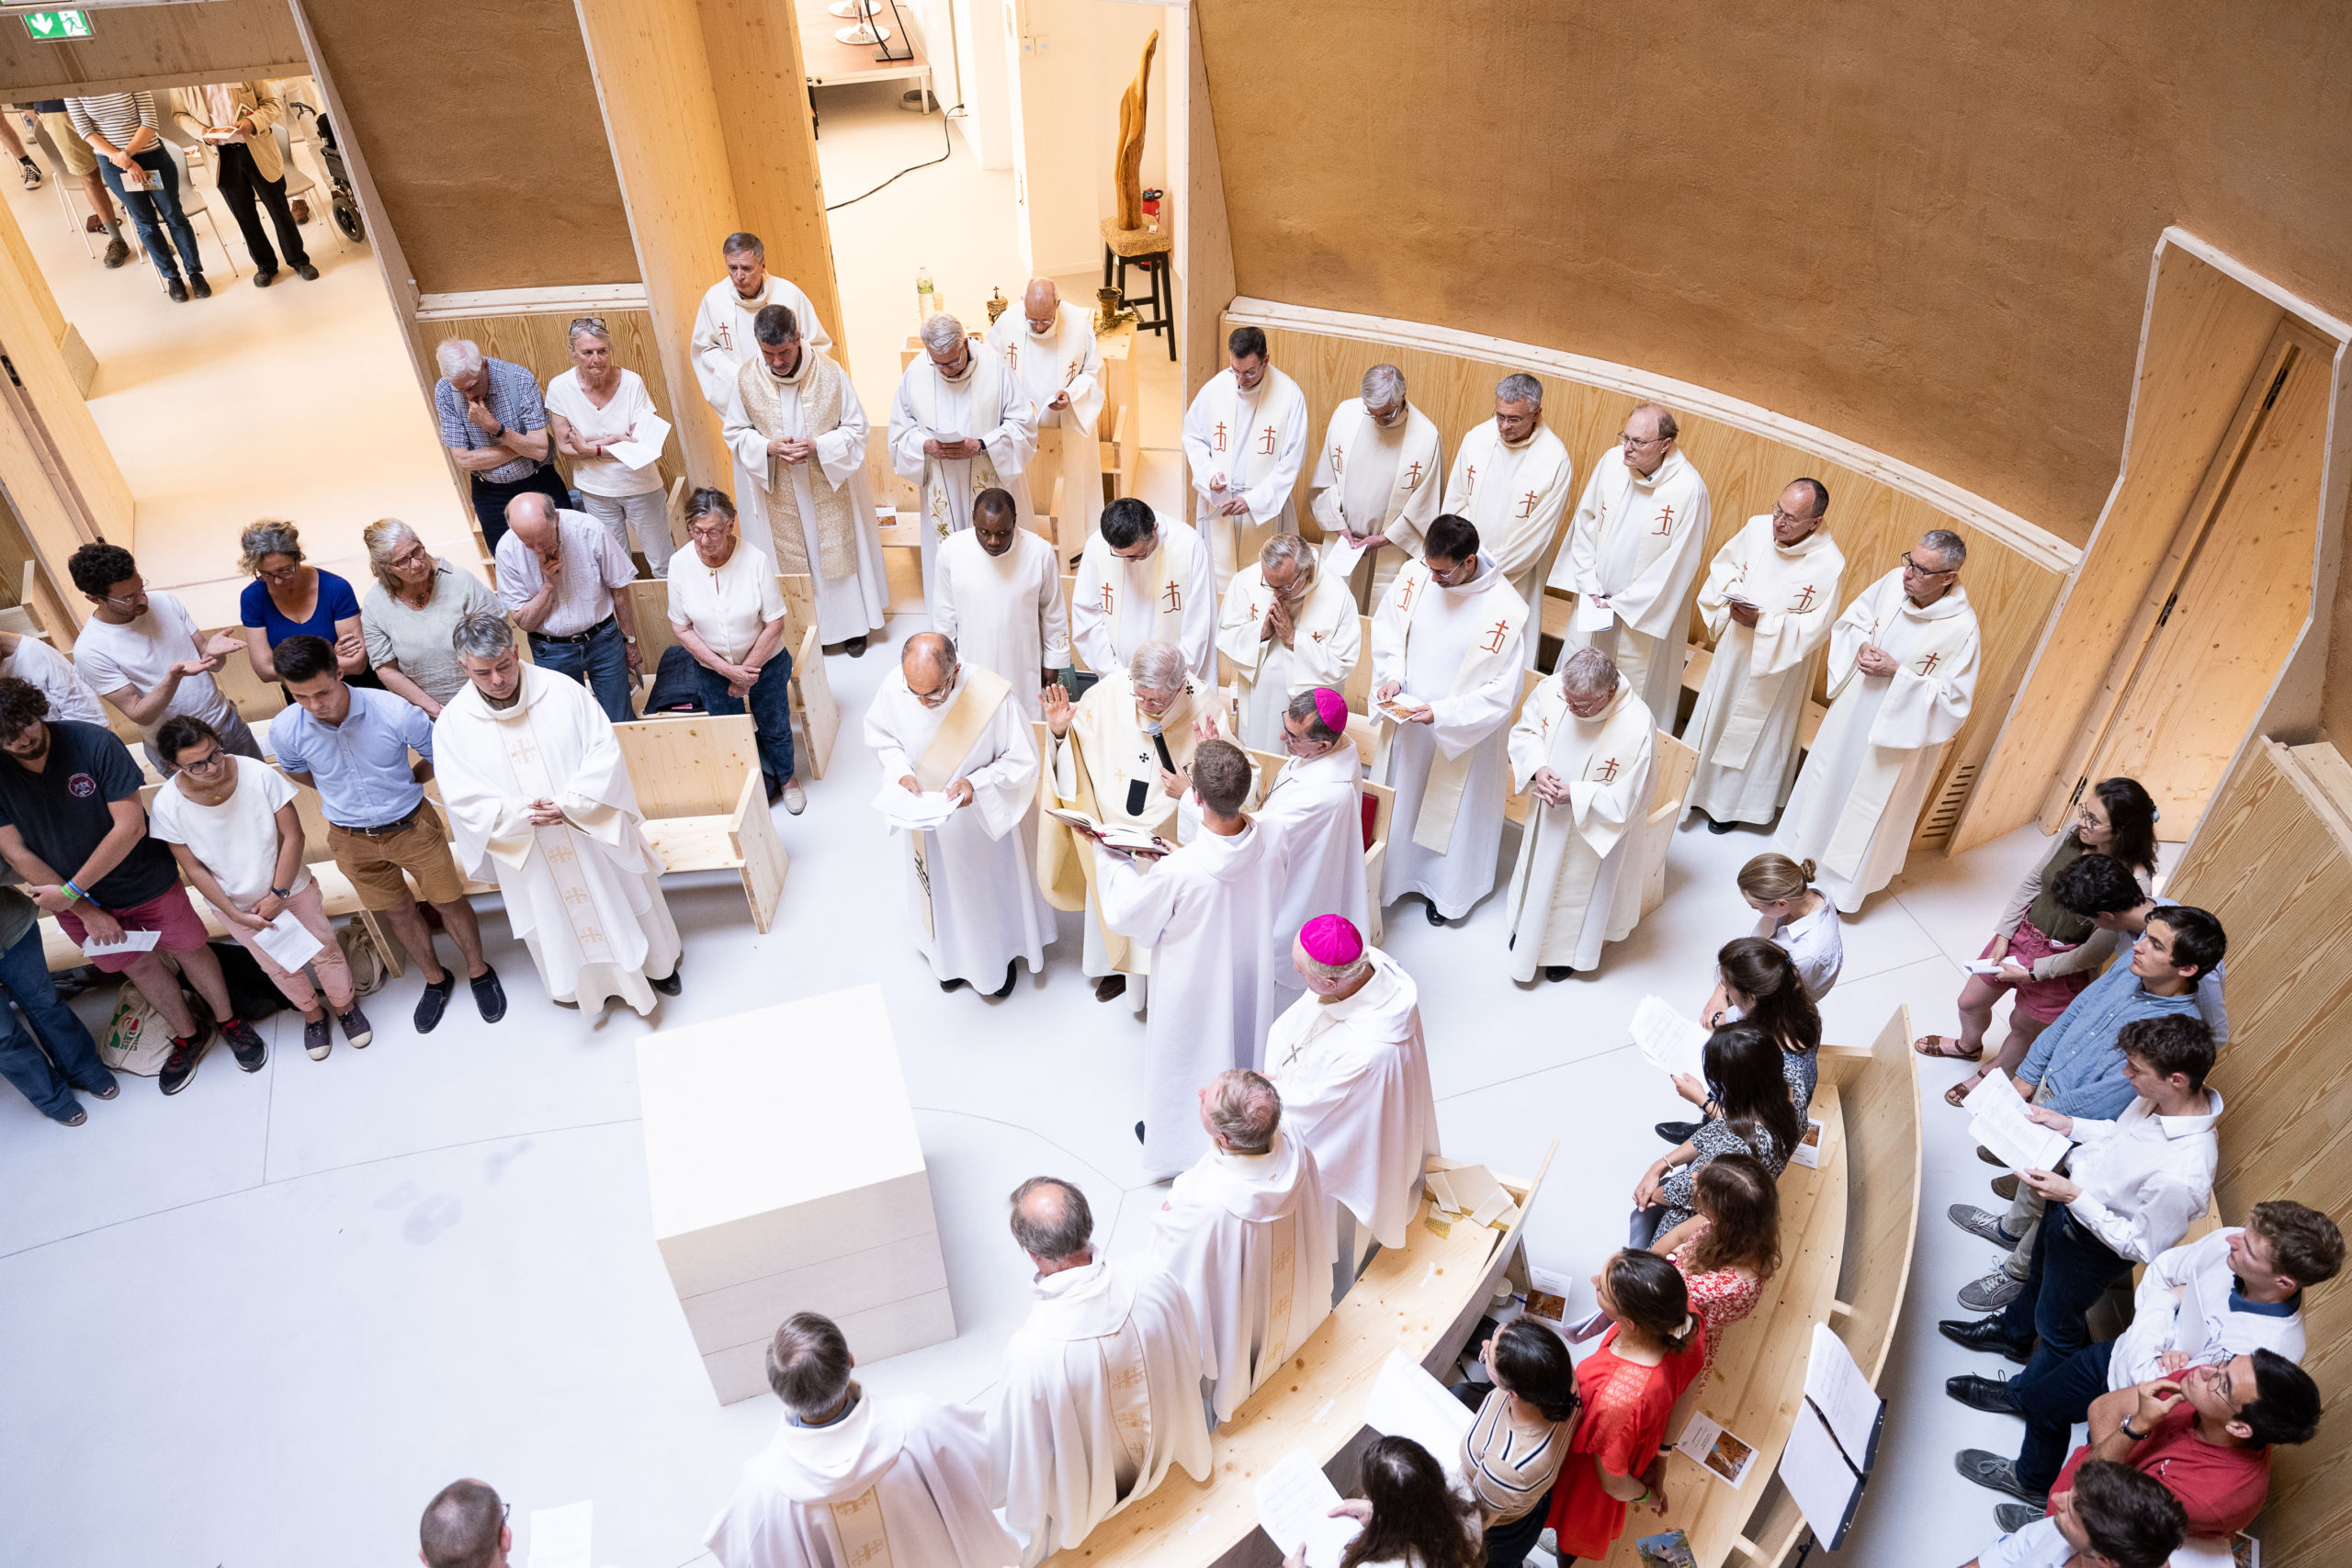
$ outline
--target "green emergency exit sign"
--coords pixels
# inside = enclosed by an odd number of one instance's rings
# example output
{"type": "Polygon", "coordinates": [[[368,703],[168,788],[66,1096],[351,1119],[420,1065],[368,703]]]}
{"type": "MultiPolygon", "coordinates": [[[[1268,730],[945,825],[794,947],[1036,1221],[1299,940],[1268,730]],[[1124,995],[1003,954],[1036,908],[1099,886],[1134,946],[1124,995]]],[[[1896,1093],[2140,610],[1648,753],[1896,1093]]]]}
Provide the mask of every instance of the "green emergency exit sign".
{"type": "Polygon", "coordinates": [[[21,13],[21,18],[29,37],[39,40],[61,40],[90,38],[94,32],[89,13],[77,9],[21,13]]]}

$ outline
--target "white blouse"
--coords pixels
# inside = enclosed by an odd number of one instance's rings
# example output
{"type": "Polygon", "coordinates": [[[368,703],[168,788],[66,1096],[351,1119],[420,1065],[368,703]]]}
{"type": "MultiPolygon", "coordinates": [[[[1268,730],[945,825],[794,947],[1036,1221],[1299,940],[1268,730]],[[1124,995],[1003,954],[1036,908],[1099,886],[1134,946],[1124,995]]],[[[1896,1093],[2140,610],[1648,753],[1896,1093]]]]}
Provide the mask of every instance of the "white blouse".
{"type": "MultiPolygon", "coordinates": [[[[582,387],[576,368],[561,373],[548,383],[543,402],[551,412],[562,415],[572,426],[577,439],[586,446],[618,444],[633,426],[647,433],[658,413],[640,377],[629,369],[619,369],[617,388],[602,410],[594,406],[582,387]]],[[[615,457],[569,458],[571,484],[584,494],[620,498],[658,491],[662,487],[656,463],[632,469],[615,457]]]]}
{"type": "Polygon", "coordinates": [[[1842,967],[1843,956],[1841,922],[1837,908],[1825,894],[1815,913],[1775,927],[1770,939],[1791,955],[1810,997],[1816,1004],[1831,990],[1842,967]]]}

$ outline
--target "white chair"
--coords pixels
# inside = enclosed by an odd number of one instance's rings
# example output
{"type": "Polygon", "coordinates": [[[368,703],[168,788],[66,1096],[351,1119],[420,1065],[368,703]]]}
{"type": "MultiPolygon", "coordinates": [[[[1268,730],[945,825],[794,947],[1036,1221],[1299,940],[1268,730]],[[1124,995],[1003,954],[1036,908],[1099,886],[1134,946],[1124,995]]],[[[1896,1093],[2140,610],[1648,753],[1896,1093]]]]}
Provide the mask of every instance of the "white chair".
{"type": "Polygon", "coordinates": [[[194,220],[201,216],[231,268],[232,280],[242,275],[229,245],[222,237],[209,206],[210,187],[199,186],[192,176],[185,153],[175,143],[166,141],[160,144],[174,163],[178,181],[178,197],[182,208],[193,226],[194,220]]]}
{"type": "Polygon", "coordinates": [[[335,237],[339,249],[347,248],[328,208],[328,199],[322,188],[295,158],[287,125],[281,123],[273,128],[283,163],[287,198],[290,202],[300,196],[310,203],[313,218],[324,219],[322,226],[335,237]]]}
{"type": "MultiPolygon", "coordinates": [[[[83,220],[90,204],[78,178],[67,173],[63,157],[45,125],[36,118],[33,129],[34,139],[48,162],[52,186],[66,216],[69,231],[80,236],[86,253],[94,261],[100,258],[83,220]]],[[[135,230],[125,235],[137,255],[140,249],[135,230]]]]}
{"type": "MultiPolygon", "coordinates": [[[[207,143],[186,130],[172,108],[165,105],[162,109],[158,130],[162,139],[178,149],[183,155],[183,164],[200,165],[211,165],[210,149],[207,143]]],[[[217,185],[217,166],[214,178],[217,185]]]]}

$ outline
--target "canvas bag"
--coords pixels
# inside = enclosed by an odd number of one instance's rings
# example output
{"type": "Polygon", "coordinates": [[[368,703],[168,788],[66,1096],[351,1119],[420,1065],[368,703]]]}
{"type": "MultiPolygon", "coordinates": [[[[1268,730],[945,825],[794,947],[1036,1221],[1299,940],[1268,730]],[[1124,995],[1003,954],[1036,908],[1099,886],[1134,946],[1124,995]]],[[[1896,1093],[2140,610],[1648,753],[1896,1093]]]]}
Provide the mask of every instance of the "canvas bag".
{"type": "MultiPolygon", "coordinates": [[[[173,1047],[171,1032],[161,1012],[131,980],[126,979],[119,986],[117,1005],[99,1043],[99,1057],[111,1070],[144,1077],[158,1077],[173,1047]]],[[[177,973],[176,962],[166,953],[163,960],[177,973]]]]}
{"type": "Polygon", "coordinates": [[[336,943],[350,972],[355,998],[373,994],[383,987],[388,977],[387,968],[380,952],[356,919],[348,919],[335,929],[336,943]]]}

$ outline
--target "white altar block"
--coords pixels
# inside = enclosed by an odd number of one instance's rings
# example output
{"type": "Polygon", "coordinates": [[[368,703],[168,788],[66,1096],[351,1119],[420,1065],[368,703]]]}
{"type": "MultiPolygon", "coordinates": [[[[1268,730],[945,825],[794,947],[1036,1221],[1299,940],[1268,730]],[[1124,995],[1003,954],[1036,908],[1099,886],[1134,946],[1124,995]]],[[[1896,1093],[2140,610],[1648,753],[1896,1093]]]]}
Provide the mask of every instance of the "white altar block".
{"type": "Polygon", "coordinates": [[[880,987],[868,985],[657,1032],[639,1043],[639,1087],[654,1237],[720,1404],[767,1393],[763,1353],[776,1327],[795,1312],[817,1311],[839,1322],[857,1359],[867,1363],[954,1337],[956,1331],[926,1171],[880,987]]]}

